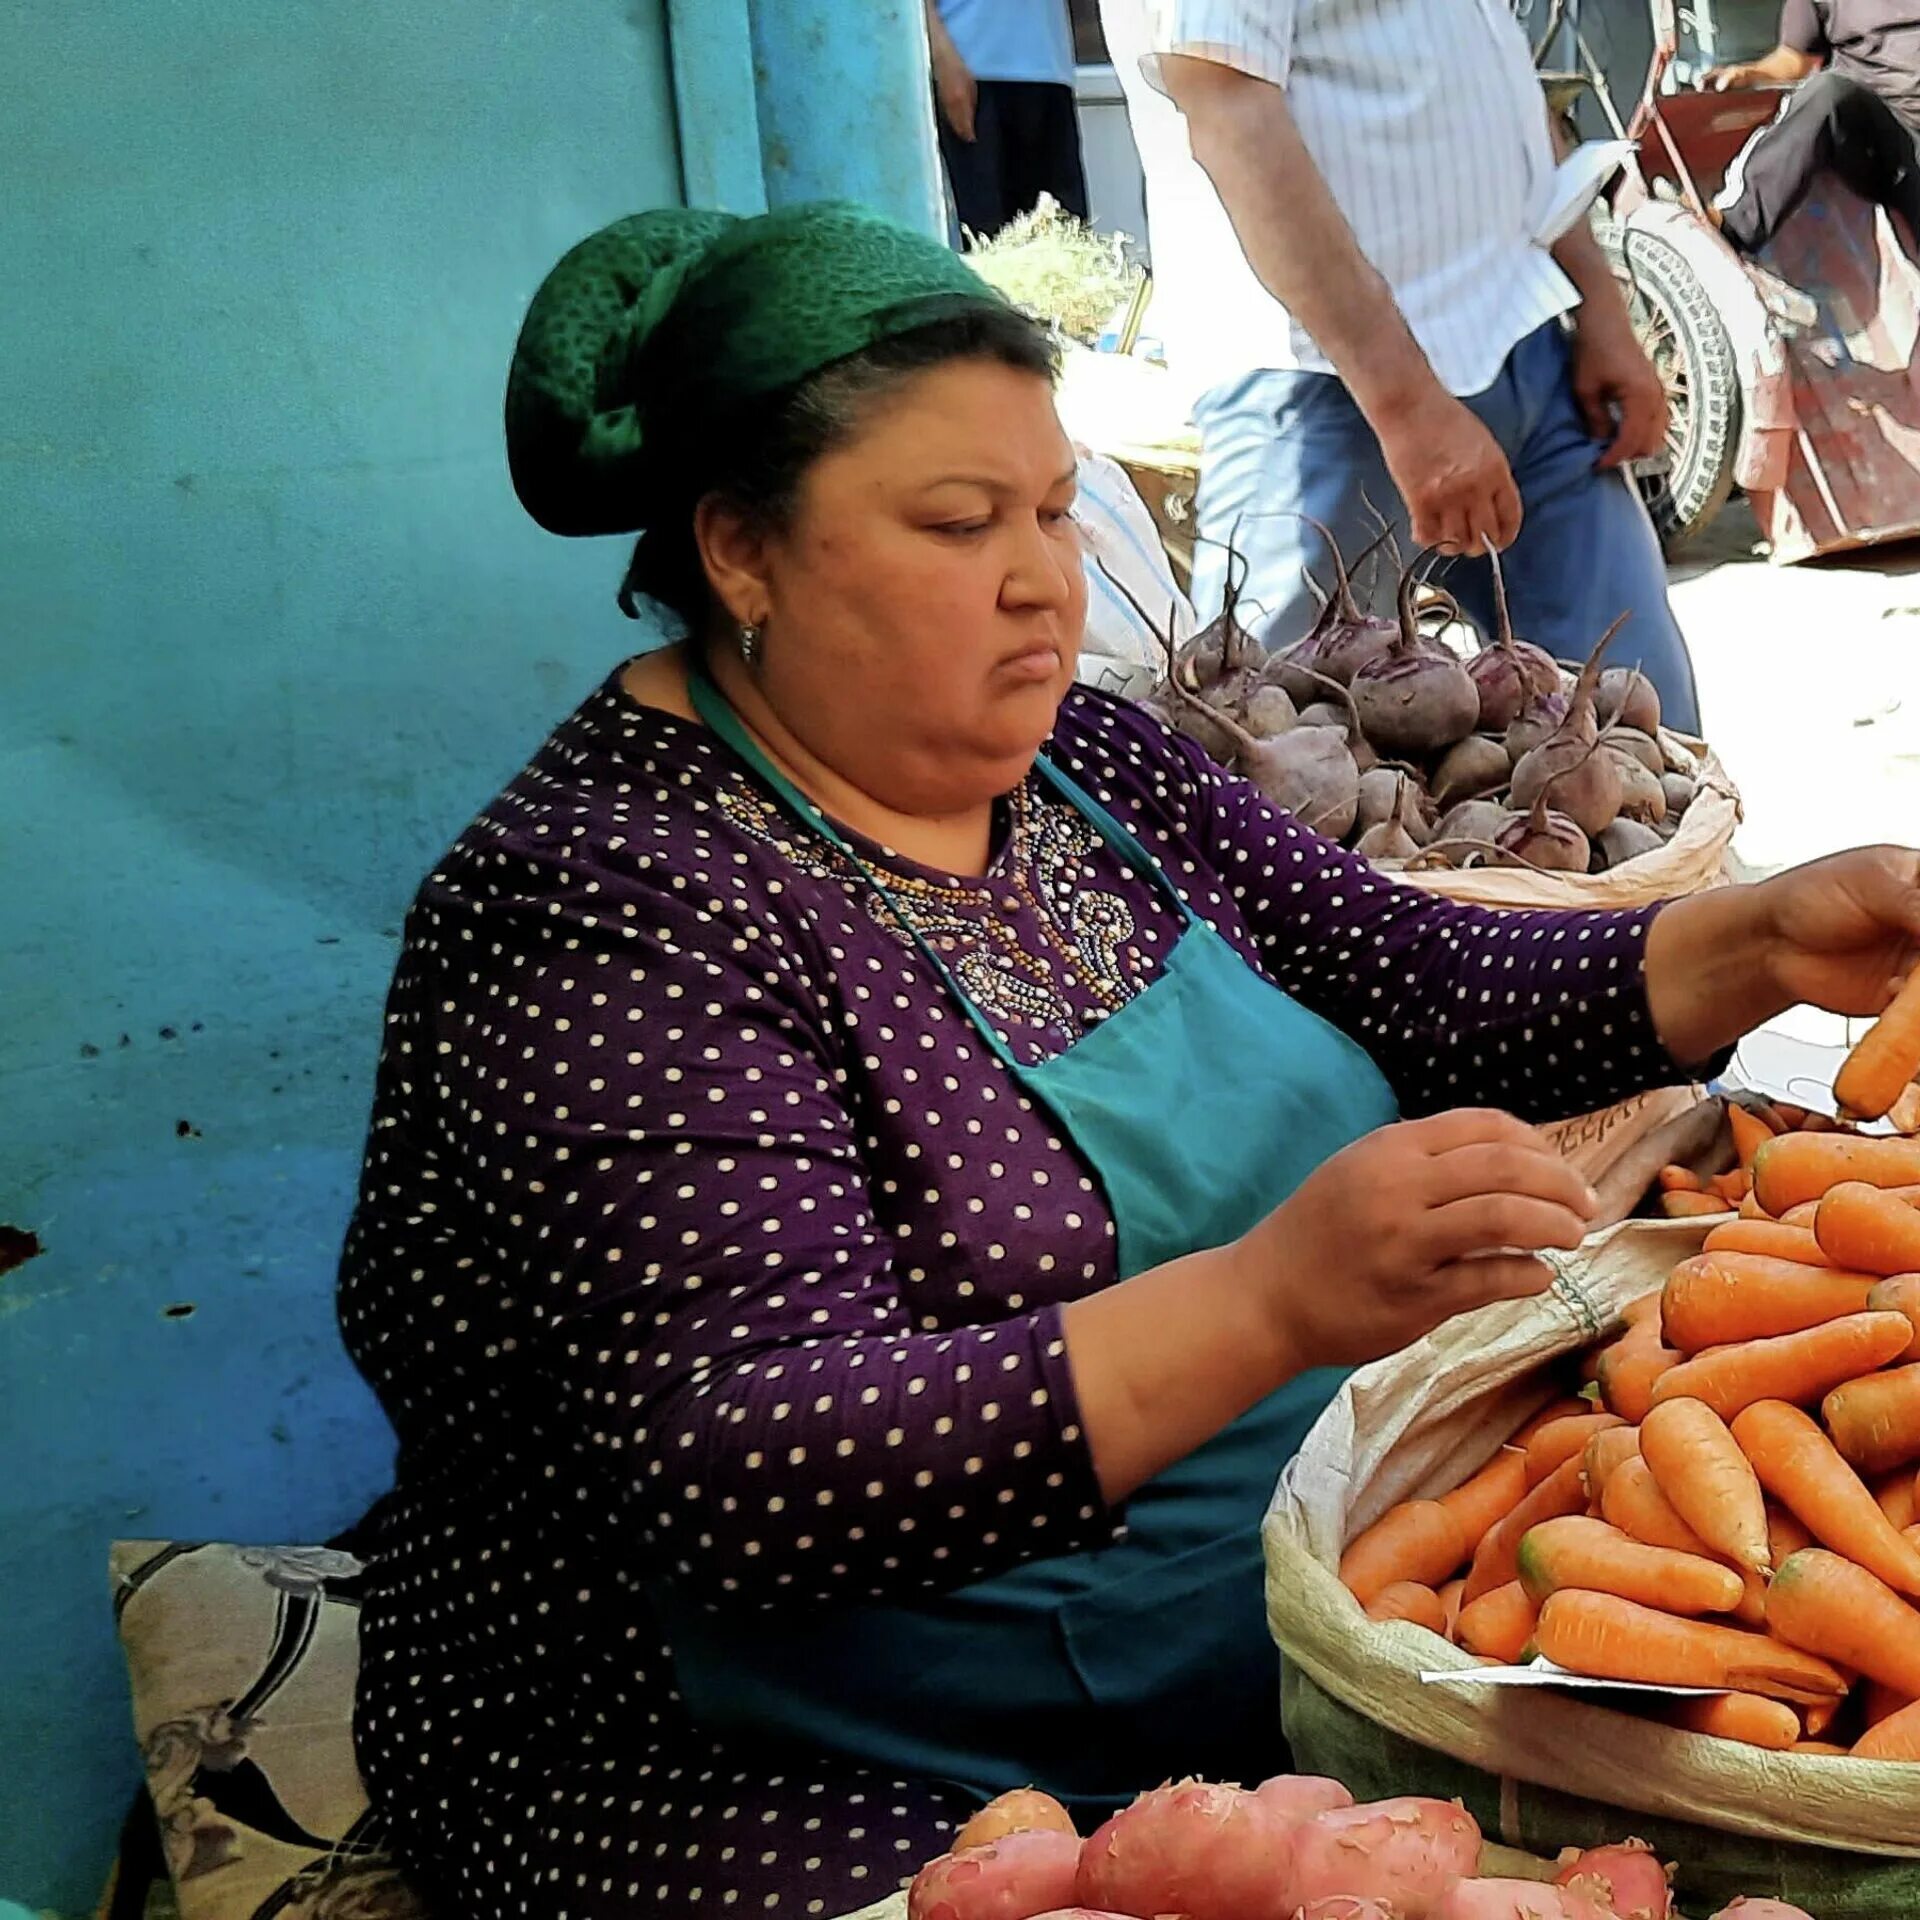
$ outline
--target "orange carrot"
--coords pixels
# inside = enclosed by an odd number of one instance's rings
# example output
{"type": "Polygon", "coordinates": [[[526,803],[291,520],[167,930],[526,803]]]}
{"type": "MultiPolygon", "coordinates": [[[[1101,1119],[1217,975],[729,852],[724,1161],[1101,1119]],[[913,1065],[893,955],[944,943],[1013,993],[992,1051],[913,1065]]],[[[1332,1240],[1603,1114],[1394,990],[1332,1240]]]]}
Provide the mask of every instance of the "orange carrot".
{"type": "Polygon", "coordinates": [[[1530,1487],[1538,1485],[1568,1459],[1584,1455],[1588,1442],[1598,1434],[1625,1425],[1616,1414],[1594,1412],[1555,1420],[1538,1429],[1528,1443],[1524,1455],[1526,1484],[1530,1487]]]}
{"type": "Polygon", "coordinates": [[[1602,1498],[1607,1481],[1616,1469],[1639,1454],[1638,1428],[1621,1424],[1595,1434],[1588,1444],[1582,1458],[1582,1474],[1590,1502],[1602,1498]]]}
{"type": "Polygon", "coordinates": [[[1913,1704],[1889,1715],[1870,1727],[1851,1749],[1852,1756],[1862,1759],[1911,1762],[1920,1761],[1920,1704],[1913,1704]]]}
{"type": "Polygon", "coordinates": [[[1876,1500],[1892,1525],[1902,1532],[1920,1522],[1920,1501],[1912,1468],[1903,1468],[1882,1476],[1873,1483],[1872,1487],[1876,1500]]]}
{"type": "Polygon", "coordinates": [[[1778,1751],[1791,1749],[1801,1738],[1801,1720],[1792,1707],[1783,1702],[1747,1693],[1734,1692],[1677,1700],[1663,1711],[1663,1718],[1679,1729],[1778,1751]]]}
{"type": "Polygon", "coordinates": [[[1742,1219],[1712,1228],[1703,1243],[1704,1254],[1743,1253],[1768,1256],[1805,1266],[1830,1267],[1834,1265],[1821,1250],[1816,1236],[1808,1230],[1788,1227],[1778,1221],[1742,1219]]]}
{"type": "Polygon", "coordinates": [[[1749,1192],[1742,1200],[1736,1213],[1740,1220],[1761,1223],[1771,1222],[1772,1216],[1762,1207],[1753,1193],[1749,1192]]]}
{"type": "MultiPolygon", "coordinates": [[[[1622,1463],[1609,1477],[1601,1504],[1603,1519],[1644,1545],[1707,1558],[1715,1557],[1711,1548],[1690,1528],[1660,1490],[1644,1460],[1637,1457],[1622,1463]]],[[[1765,1579],[1756,1570],[1736,1568],[1743,1580],[1743,1592],[1733,1617],[1754,1627],[1765,1627],[1765,1579]]]]}
{"type": "Polygon", "coordinates": [[[1542,1606],[1533,1633],[1538,1652],[1572,1673],[1650,1684],[1734,1689],[1797,1702],[1841,1697],[1848,1691],[1845,1677],[1825,1660],[1768,1636],[1705,1621],[1685,1619],[1608,1594],[1569,1589],[1552,1594],[1542,1606]]]}
{"type": "Polygon", "coordinates": [[[1790,1225],[1811,1232],[1817,1217],[1819,1200],[1809,1200],[1786,1210],[1779,1217],[1782,1224],[1790,1225]]]}
{"type": "Polygon", "coordinates": [[[1920,1596],[1920,1555],[1892,1524],[1867,1487],[1805,1412],[1782,1401],[1761,1401],[1744,1410],[1733,1422],[1733,1433],[1765,1489],[1788,1506],[1823,1545],[1850,1558],[1899,1591],[1920,1596]]]}
{"type": "Polygon", "coordinates": [[[1659,1379],[1683,1357],[1663,1344],[1657,1314],[1635,1324],[1601,1352],[1595,1372],[1602,1400],[1608,1409],[1631,1424],[1642,1419],[1652,1403],[1653,1391],[1659,1379]]]}
{"type": "Polygon", "coordinates": [[[1661,1492],[1710,1550],[1764,1577],[1772,1566],[1761,1480],[1723,1419],[1699,1400],[1670,1399],[1653,1408],[1640,1430],[1642,1456],[1661,1492]]]}
{"type": "Polygon", "coordinates": [[[1507,1444],[1514,1448],[1524,1449],[1539,1430],[1546,1425],[1561,1418],[1591,1413],[1593,1409],[1586,1400],[1574,1397],[1559,1397],[1547,1403],[1512,1435],[1507,1444]]]}
{"type": "Polygon", "coordinates": [[[1664,1371],[1652,1385],[1654,1404],[1675,1398],[1698,1398],[1728,1420],[1745,1406],[1767,1398],[1799,1403],[1815,1402],[1834,1387],[1885,1364],[1909,1345],[1913,1329],[1901,1314],[1861,1312],[1796,1333],[1711,1348],[1664,1371]]]}
{"type": "Polygon", "coordinates": [[[1769,1499],[1767,1506],[1767,1518],[1772,1564],[1776,1567],[1792,1554],[1815,1544],[1814,1537],[1793,1513],[1769,1499]]]}
{"type": "Polygon", "coordinates": [[[1521,1540],[1531,1527],[1548,1519],[1579,1513],[1587,1501],[1581,1477],[1582,1462],[1576,1455],[1532,1489],[1519,1504],[1488,1531],[1474,1553],[1463,1594],[1463,1607],[1518,1577],[1517,1556],[1521,1540]]]}
{"type": "Polygon", "coordinates": [[[1670,1219],[1722,1216],[1736,1210],[1733,1204],[1713,1194],[1686,1192],[1667,1192],[1662,1194],[1660,1204],[1663,1215],[1670,1219]]]}
{"type": "Polygon", "coordinates": [[[1661,1304],[1661,1289],[1656,1287],[1628,1302],[1621,1310],[1622,1328],[1631,1328],[1649,1320],[1657,1320],[1661,1304]]]}
{"type": "Polygon", "coordinates": [[[1911,1364],[1854,1379],[1828,1393],[1822,1401],[1822,1417],[1839,1453],[1863,1473],[1881,1473],[1920,1458],[1920,1366],[1911,1364]]]}
{"type": "Polygon", "coordinates": [[[1430,1587],[1414,1581],[1396,1581],[1384,1588],[1367,1607],[1368,1618],[1377,1621],[1402,1621],[1424,1626],[1436,1634],[1444,1635],[1445,1625],[1444,1609],[1438,1594],[1430,1587]]]}
{"type": "Polygon", "coordinates": [[[1451,1513],[1459,1525],[1470,1555],[1487,1530],[1516,1506],[1529,1487],[1524,1451],[1506,1446],[1478,1472],[1453,1491],[1440,1497],[1439,1503],[1451,1513]]]}
{"type": "Polygon", "coordinates": [[[1820,1202],[1815,1225],[1816,1238],[1836,1267],[1886,1276],[1920,1270],[1920,1209],[1865,1182],[1844,1182],[1831,1190],[1820,1202]]]}
{"type": "Polygon", "coordinates": [[[1809,1111],[1800,1124],[1798,1131],[1822,1134],[1831,1134],[1842,1130],[1836,1117],[1817,1111],[1809,1111]]]}
{"type": "Polygon", "coordinates": [[[1920,1183],[1920,1140],[1869,1138],[1851,1134],[1802,1131],[1779,1136],[1761,1145],[1754,1159],[1755,1193],[1768,1211],[1779,1217],[1800,1203],[1822,1199],[1832,1188],[1846,1181],[1863,1181],[1881,1188],[1920,1183]]]}
{"type": "Polygon", "coordinates": [[[1735,1209],[1752,1190],[1751,1175],[1743,1170],[1737,1169],[1727,1173],[1713,1176],[1708,1182],[1709,1191],[1725,1201],[1730,1209],[1735,1209]]]}
{"type": "Polygon", "coordinates": [[[1915,1703],[1913,1697],[1880,1681],[1869,1679],[1862,1684],[1860,1691],[1863,1726],[1871,1728],[1915,1703]]]}
{"type": "Polygon", "coordinates": [[[1658,1175],[1658,1183],[1664,1192],[1704,1193],[1707,1189],[1705,1180],[1689,1168],[1675,1164],[1663,1166],[1658,1175]]]}
{"type": "Polygon", "coordinates": [[[1469,1651],[1505,1664],[1517,1664],[1532,1634],[1538,1608],[1518,1580],[1494,1589],[1460,1608],[1455,1635],[1459,1644],[1469,1651]]]}
{"type": "Polygon", "coordinates": [[[1920,1697],[1920,1615],[1874,1574],[1844,1556],[1814,1546],[1791,1556],[1777,1571],[1769,1591],[1769,1624],[1774,1635],[1788,1644],[1842,1664],[1898,1690],[1920,1697]]]}
{"type": "Polygon", "coordinates": [[[1798,1741],[1793,1750],[1798,1755],[1814,1757],[1851,1757],[1852,1750],[1836,1743],[1812,1739],[1798,1741]]]}
{"type": "Polygon", "coordinates": [[[1835,1099],[1842,1112],[1856,1119],[1876,1120],[1885,1116],[1920,1073],[1920,967],[1914,968],[1887,1008],[1849,1054],[1833,1082],[1835,1099]]]}
{"type": "Polygon", "coordinates": [[[1569,1588],[1608,1593],[1684,1616],[1732,1612],[1744,1596],[1741,1576],[1715,1559],[1643,1544],[1603,1521],[1570,1515],[1541,1523],[1524,1536],[1518,1552],[1519,1580],[1531,1599],[1540,1604],[1552,1593],[1569,1588]]]}
{"type": "Polygon", "coordinates": [[[1456,1625],[1465,1583],[1463,1576],[1446,1583],[1439,1591],[1443,1614],[1443,1625],[1445,1636],[1452,1641],[1456,1636],[1456,1625]]]}
{"type": "Polygon", "coordinates": [[[1703,1253],[1678,1264],[1663,1289],[1662,1336],[1668,1346],[1689,1355],[1709,1347],[1794,1333],[1864,1310],[1875,1280],[1872,1274],[1839,1272],[1827,1266],[1814,1267],[1755,1253],[1703,1253]]]}
{"type": "Polygon", "coordinates": [[[1780,1124],[1777,1131],[1791,1131],[1803,1127],[1808,1117],[1808,1110],[1795,1104],[1776,1100],[1770,1103],[1772,1115],[1780,1124]]]}
{"type": "Polygon", "coordinates": [[[1816,1740],[1825,1736],[1846,1705],[1845,1700],[1828,1700],[1801,1708],[1803,1738],[1816,1740]]]}
{"type": "Polygon", "coordinates": [[[1897,1275],[1880,1281],[1869,1294],[1868,1311],[1897,1311],[1905,1314],[1914,1327],[1916,1337],[1905,1353],[1895,1358],[1909,1361],[1920,1360],[1920,1272],[1897,1275]]]}
{"type": "Polygon", "coordinates": [[[1740,1168],[1751,1175],[1755,1155],[1762,1144],[1775,1136],[1775,1130],[1758,1113],[1751,1111],[1736,1101],[1729,1101],[1726,1112],[1740,1168]]]}
{"type": "Polygon", "coordinates": [[[1920,1080],[1908,1086],[1885,1117],[1898,1133],[1911,1136],[1920,1133],[1920,1080]]]}
{"type": "Polygon", "coordinates": [[[1417,1500],[1397,1504],[1348,1544],[1340,1564],[1339,1577],[1364,1607],[1371,1604],[1385,1588],[1399,1581],[1415,1580],[1432,1586],[1450,1577],[1467,1557],[1467,1545],[1455,1516],[1437,1501],[1417,1500]]]}

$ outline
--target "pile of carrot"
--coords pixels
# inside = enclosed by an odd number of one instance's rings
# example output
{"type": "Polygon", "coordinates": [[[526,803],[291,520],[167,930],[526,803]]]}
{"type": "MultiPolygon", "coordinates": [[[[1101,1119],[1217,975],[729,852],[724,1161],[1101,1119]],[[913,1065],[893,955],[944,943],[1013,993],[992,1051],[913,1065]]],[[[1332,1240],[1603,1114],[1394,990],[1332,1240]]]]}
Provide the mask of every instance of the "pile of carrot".
{"type": "Polygon", "coordinates": [[[1660,1709],[1677,1726],[1780,1750],[1920,1762],[1920,1139],[1771,1128],[1751,1145],[1748,1217],[1718,1223],[1663,1286],[1627,1310],[1625,1331],[1584,1357],[1585,1393],[1551,1405],[1458,1490],[1396,1507],[1348,1544],[1340,1576],[1372,1616],[1417,1621],[1485,1660],[1508,1664],[1538,1655],[1586,1676],[1717,1691],[1660,1709]]]}

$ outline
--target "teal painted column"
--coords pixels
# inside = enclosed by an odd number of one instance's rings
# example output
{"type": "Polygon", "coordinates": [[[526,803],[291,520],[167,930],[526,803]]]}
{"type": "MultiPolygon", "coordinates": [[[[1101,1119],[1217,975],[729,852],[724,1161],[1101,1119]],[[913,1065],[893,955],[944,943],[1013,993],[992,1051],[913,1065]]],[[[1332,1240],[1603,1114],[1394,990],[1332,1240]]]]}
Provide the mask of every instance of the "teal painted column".
{"type": "Polygon", "coordinates": [[[932,234],[945,235],[947,226],[933,121],[923,0],[750,0],[764,176],[770,205],[826,197],[856,200],[932,234]]]}
{"type": "Polygon", "coordinates": [[[686,205],[746,215],[763,212],[767,209],[749,0],[668,0],[668,16],[671,59],[686,205]]]}

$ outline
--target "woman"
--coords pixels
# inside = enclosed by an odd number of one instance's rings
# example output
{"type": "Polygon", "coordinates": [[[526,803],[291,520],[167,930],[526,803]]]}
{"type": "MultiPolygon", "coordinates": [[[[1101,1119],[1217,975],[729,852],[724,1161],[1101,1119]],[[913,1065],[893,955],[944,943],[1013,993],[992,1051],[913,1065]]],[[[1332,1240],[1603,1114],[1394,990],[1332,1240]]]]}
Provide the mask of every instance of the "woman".
{"type": "Polygon", "coordinates": [[[371,1518],[360,1744],[369,1781],[415,1871],[461,1915],[847,1911],[893,1890],[987,1794],[1036,1779],[1091,1815],[1172,1772],[1239,1776],[1284,1765],[1256,1529],[1276,1473],[1348,1367],[1401,1346],[1455,1312],[1545,1285],[1539,1252],[1580,1241],[1594,1196],[1519,1118],[1594,1107],[1698,1065],[1795,1000],[1871,1012],[1920,938],[1920,858],[1869,851],[1644,914],[1484,915],[1394,885],[1301,828],[1140,711],[1072,683],[1085,597],[1046,342],[944,250],[845,207],[739,222],[664,213],[621,223],[562,262],[531,308],[508,397],[513,477],[535,517],[566,534],[643,529],[627,586],[674,611],[687,638],[622,668],[560,728],[424,884],[395,982],[362,1195],[344,1258],[343,1325],[401,1435],[398,1486],[371,1518]]]}

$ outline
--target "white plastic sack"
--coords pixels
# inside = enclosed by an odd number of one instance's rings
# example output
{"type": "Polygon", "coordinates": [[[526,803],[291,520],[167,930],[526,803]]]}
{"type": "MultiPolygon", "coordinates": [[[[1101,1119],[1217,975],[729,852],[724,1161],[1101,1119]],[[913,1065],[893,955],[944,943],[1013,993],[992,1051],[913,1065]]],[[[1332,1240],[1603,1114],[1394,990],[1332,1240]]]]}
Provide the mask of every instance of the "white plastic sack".
{"type": "Polygon", "coordinates": [[[1193,609],[1174,578],[1157,526],[1126,472],[1114,460],[1078,445],[1078,517],[1082,531],[1088,595],[1088,618],[1078,678],[1107,691],[1138,699],[1151,690],[1165,673],[1164,632],[1177,647],[1190,637],[1197,626],[1193,609]]]}

